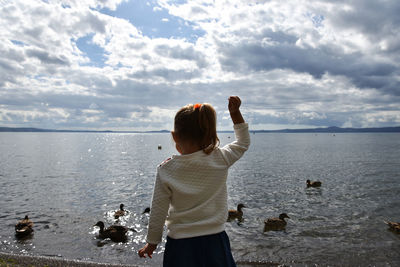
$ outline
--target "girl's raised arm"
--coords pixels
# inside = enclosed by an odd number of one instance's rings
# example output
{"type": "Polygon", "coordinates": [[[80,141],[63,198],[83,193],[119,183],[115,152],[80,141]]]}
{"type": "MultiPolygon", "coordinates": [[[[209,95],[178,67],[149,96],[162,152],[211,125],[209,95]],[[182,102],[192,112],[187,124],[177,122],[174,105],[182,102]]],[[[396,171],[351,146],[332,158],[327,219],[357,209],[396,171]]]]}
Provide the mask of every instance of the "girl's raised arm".
{"type": "Polygon", "coordinates": [[[237,124],[244,123],[244,120],[241,113],[239,107],[240,109],[241,102],[240,98],[237,96],[230,96],[228,100],[229,100],[228,107],[230,114],[232,120],[234,124],[237,124]]]}

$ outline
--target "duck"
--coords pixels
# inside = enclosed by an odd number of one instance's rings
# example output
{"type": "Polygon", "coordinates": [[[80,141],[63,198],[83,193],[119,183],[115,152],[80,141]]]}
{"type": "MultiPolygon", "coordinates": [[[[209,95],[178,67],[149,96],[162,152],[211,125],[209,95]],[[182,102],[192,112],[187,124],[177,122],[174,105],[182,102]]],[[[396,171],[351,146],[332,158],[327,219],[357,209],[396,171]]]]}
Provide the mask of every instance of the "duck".
{"type": "Polygon", "coordinates": [[[400,233],[400,222],[396,222],[384,221],[384,223],[386,223],[389,227],[389,229],[395,232],[400,233]]]}
{"type": "Polygon", "coordinates": [[[319,181],[312,181],[308,180],[306,181],[307,187],[320,187],[322,183],[319,181]]]}
{"type": "Polygon", "coordinates": [[[285,213],[281,213],[279,216],[279,218],[269,218],[264,221],[264,232],[273,230],[274,231],[280,230],[284,230],[287,224],[287,223],[285,220],[285,218],[291,218],[285,213]]]}
{"type": "Polygon", "coordinates": [[[117,210],[114,214],[114,218],[117,219],[120,217],[125,215],[124,204],[120,204],[120,210],[117,210]]]}
{"type": "Polygon", "coordinates": [[[151,211],[150,207],[146,207],[142,213],[143,214],[150,213],[150,209],[151,211]]]}
{"type": "Polygon", "coordinates": [[[27,214],[24,218],[15,225],[15,229],[16,235],[20,236],[24,236],[28,235],[33,232],[33,223],[29,218],[27,214]]]}
{"type": "Polygon", "coordinates": [[[134,232],[138,232],[135,229],[120,225],[112,225],[105,229],[105,227],[104,222],[100,221],[99,221],[93,226],[97,226],[100,228],[98,237],[103,239],[108,238],[115,242],[125,242],[127,238],[126,233],[130,230],[134,232]]]}
{"type": "Polygon", "coordinates": [[[232,221],[230,220],[239,219],[237,220],[242,221],[243,213],[242,209],[247,207],[243,204],[241,203],[237,205],[237,210],[232,209],[228,211],[228,217],[227,221],[232,221]]]}

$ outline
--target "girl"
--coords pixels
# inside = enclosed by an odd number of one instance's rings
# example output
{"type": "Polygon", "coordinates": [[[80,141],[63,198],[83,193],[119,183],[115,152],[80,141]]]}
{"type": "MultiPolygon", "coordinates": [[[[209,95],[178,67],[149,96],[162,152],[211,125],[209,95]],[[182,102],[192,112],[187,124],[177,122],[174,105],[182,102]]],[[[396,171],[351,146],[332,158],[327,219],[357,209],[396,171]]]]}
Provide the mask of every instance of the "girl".
{"type": "Polygon", "coordinates": [[[138,252],[140,257],[146,257],[145,253],[151,258],[153,252],[161,241],[164,223],[167,227],[167,239],[162,266],[236,266],[231,253],[229,239],[223,228],[228,216],[227,200],[227,189],[226,182],[229,167],[240,158],[249,147],[250,141],[247,122],[245,123],[240,111],[241,99],[236,96],[230,96],[228,107],[234,126],[236,140],[222,148],[218,148],[219,142],[216,130],[216,112],[210,104],[202,104],[188,105],[180,109],[175,116],[174,129],[172,136],[176,144],[176,149],[182,155],[174,155],[158,166],[152,201],[151,213],[148,227],[147,244],[138,252]]]}

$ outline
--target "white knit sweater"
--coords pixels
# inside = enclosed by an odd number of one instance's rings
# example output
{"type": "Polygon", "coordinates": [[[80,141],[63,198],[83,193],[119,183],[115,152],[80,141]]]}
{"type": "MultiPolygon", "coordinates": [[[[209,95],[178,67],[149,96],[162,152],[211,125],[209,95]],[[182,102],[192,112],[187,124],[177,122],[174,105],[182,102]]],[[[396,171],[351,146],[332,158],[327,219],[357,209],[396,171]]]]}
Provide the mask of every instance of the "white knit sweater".
{"type": "Polygon", "coordinates": [[[226,183],[229,167],[243,155],[250,145],[250,139],[247,122],[234,125],[236,140],[222,148],[217,148],[208,155],[201,150],[191,154],[181,155],[174,155],[168,160],[158,166],[152,201],[151,212],[148,228],[147,243],[156,244],[161,242],[164,223],[168,230],[168,236],[175,239],[185,238],[219,233],[225,229],[224,225],[227,219],[228,212],[227,203],[227,188],[226,183]]]}

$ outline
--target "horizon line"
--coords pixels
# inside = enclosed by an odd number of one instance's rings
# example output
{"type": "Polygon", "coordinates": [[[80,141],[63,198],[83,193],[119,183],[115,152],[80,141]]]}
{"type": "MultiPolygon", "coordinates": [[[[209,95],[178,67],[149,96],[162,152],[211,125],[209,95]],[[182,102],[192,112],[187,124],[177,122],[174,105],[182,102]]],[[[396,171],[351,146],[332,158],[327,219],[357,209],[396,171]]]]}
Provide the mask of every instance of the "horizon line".
{"type": "MultiPolygon", "coordinates": [[[[324,127],[308,128],[287,129],[268,130],[264,129],[258,130],[253,130],[249,129],[249,132],[255,133],[282,132],[294,132],[292,133],[301,132],[313,132],[317,133],[332,132],[354,132],[358,131],[362,132],[366,132],[370,131],[375,132],[400,132],[400,126],[374,127],[370,127],[358,128],[348,127],[344,128],[336,126],[322,126],[324,127]]],[[[31,127],[12,127],[0,126],[0,132],[72,132],[103,133],[168,133],[172,131],[164,129],[160,130],[81,130],[73,129],[75,130],[63,129],[51,129],[31,127]]],[[[217,130],[217,132],[224,133],[228,133],[235,132],[232,130],[217,130]]]]}

